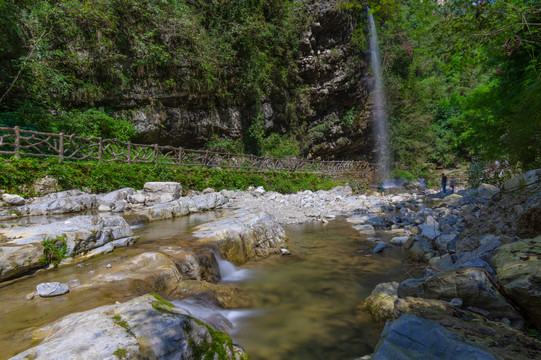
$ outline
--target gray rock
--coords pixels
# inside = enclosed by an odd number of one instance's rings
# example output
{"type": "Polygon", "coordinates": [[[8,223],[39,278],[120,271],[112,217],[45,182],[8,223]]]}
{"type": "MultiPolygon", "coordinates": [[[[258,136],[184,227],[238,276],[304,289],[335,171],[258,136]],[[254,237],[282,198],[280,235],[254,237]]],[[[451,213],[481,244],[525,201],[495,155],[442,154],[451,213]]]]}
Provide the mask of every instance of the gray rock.
{"type": "Polygon", "coordinates": [[[49,224],[26,227],[14,228],[5,233],[7,240],[0,249],[0,282],[12,276],[19,275],[44,265],[40,260],[43,256],[43,243],[44,239],[57,240],[66,243],[66,256],[72,256],[98,248],[113,241],[120,241],[132,239],[133,232],[127,222],[121,216],[107,216],[103,217],[86,215],[71,218],[67,220],[49,224]]]}
{"type": "Polygon", "coordinates": [[[496,272],[492,266],[486,261],[480,258],[474,258],[476,259],[465,260],[459,259],[456,263],[452,265],[447,268],[441,268],[441,270],[449,270],[463,268],[480,268],[485,270],[493,276],[496,276],[496,272]]]}
{"type": "Polygon", "coordinates": [[[226,359],[246,358],[246,354],[240,347],[233,345],[231,339],[225,334],[214,335],[214,331],[208,325],[189,316],[189,311],[149,295],[145,295],[123,303],[119,303],[69,315],[39,330],[37,334],[40,338],[46,338],[41,344],[19,354],[11,359],[117,359],[120,352],[125,359],[192,359],[197,352],[198,356],[212,358],[218,350],[226,359]]]}
{"type": "Polygon", "coordinates": [[[135,193],[137,194],[129,195],[128,194],[127,200],[130,204],[141,205],[142,205],[146,202],[145,201],[146,198],[144,194],[135,193]]]}
{"type": "Polygon", "coordinates": [[[145,205],[148,206],[170,202],[179,199],[182,193],[182,188],[180,183],[174,182],[148,182],[144,184],[143,190],[145,197],[145,205]]]}
{"type": "Polygon", "coordinates": [[[250,260],[254,260],[267,257],[272,254],[281,254],[283,249],[287,249],[287,237],[285,231],[274,217],[266,213],[253,209],[241,209],[233,212],[224,217],[208,223],[196,227],[192,235],[199,239],[195,243],[200,244],[214,245],[218,250],[222,258],[228,260],[237,265],[242,264],[250,260]]]}
{"type": "Polygon", "coordinates": [[[453,233],[449,234],[443,234],[438,237],[434,243],[437,250],[445,252],[448,251],[448,247],[451,242],[457,238],[458,233],[453,233]]]}
{"type": "Polygon", "coordinates": [[[196,195],[189,197],[183,197],[178,200],[152,206],[151,207],[139,210],[135,210],[134,213],[145,217],[150,221],[163,220],[186,215],[190,213],[195,213],[209,210],[217,208],[227,203],[227,199],[223,194],[215,192],[203,195],[196,195]]]}
{"type": "Polygon", "coordinates": [[[501,190],[497,187],[493,185],[487,184],[482,184],[477,188],[478,196],[482,199],[489,200],[501,190]]]}
{"type": "Polygon", "coordinates": [[[368,214],[364,215],[354,215],[346,219],[347,222],[359,225],[370,225],[374,227],[378,227],[380,228],[385,226],[385,221],[380,217],[376,215],[371,214],[368,214]]]}
{"type": "Polygon", "coordinates": [[[25,205],[18,208],[22,216],[23,215],[43,215],[54,214],[73,213],[85,211],[93,209],[97,207],[97,199],[95,195],[86,194],[79,191],[66,191],[66,192],[50,194],[40,199],[35,203],[25,205]]]}
{"type": "Polygon", "coordinates": [[[10,205],[18,206],[26,204],[25,203],[25,199],[18,195],[12,194],[2,194],[2,200],[6,203],[10,205]]]}
{"type": "Polygon", "coordinates": [[[374,254],[381,252],[386,248],[390,247],[391,246],[387,244],[382,242],[378,242],[377,244],[372,251],[373,255],[374,254]]]}
{"type": "Polygon", "coordinates": [[[398,237],[393,237],[390,241],[391,244],[398,245],[402,245],[406,243],[409,239],[409,236],[400,236],[398,237]]]}
{"type": "Polygon", "coordinates": [[[430,259],[429,262],[434,268],[441,271],[449,269],[454,263],[452,256],[447,253],[446,253],[439,257],[435,257],[430,259]]]}
{"type": "Polygon", "coordinates": [[[98,211],[101,212],[109,212],[111,211],[111,207],[110,207],[106,205],[99,205],[98,207],[98,211]]]}
{"type": "Polygon", "coordinates": [[[202,192],[202,194],[207,194],[215,192],[216,191],[212,188],[205,188],[202,192]]]}
{"type": "Polygon", "coordinates": [[[422,298],[424,297],[424,290],[423,283],[425,279],[423,278],[419,279],[415,279],[411,278],[401,282],[397,289],[397,296],[401,298],[411,297],[422,298]]]}
{"type": "MultiPolygon", "coordinates": [[[[538,255],[541,248],[541,235],[533,239],[520,241],[502,246],[497,253],[490,261],[496,268],[499,281],[507,295],[517,303],[533,322],[535,324],[541,324],[541,260],[538,255]]],[[[513,321],[513,317],[503,316],[508,318],[513,321]]]]}
{"type": "Polygon", "coordinates": [[[457,307],[461,307],[463,304],[463,300],[460,298],[453,298],[450,302],[449,301],[450,305],[457,307]]]}
{"type": "Polygon", "coordinates": [[[371,225],[365,224],[367,225],[354,225],[353,228],[359,232],[359,233],[364,235],[373,236],[376,234],[375,231],[374,227],[371,225]]]}
{"type": "Polygon", "coordinates": [[[112,209],[115,208],[115,204],[123,200],[127,200],[128,196],[135,195],[136,191],[132,188],[122,188],[124,189],[117,190],[101,196],[97,196],[98,205],[104,205],[112,209]]]}
{"type": "Polygon", "coordinates": [[[419,225],[418,227],[420,231],[420,235],[428,239],[429,240],[433,240],[437,238],[441,233],[437,228],[436,226],[432,225],[419,225]]]}
{"type": "Polygon", "coordinates": [[[506,192],[511,192],[536,183],[541,182],[541,169],[534,169],[536,170],[531,170],[524,173],[520,174],[509,180],[505,182],[503,186],[502,185],[502,190],[506,192]]]}
{"type": "Polygon", "coordinates": [[[69,292],[69,290],[68,285],[57,282],[49,282],[47,283],[41,283],[36,286],[36,290],[39,296],[42,297],[52,297],[61,295],[65,294],[69,292]]]}
{"type": "Polygon", "coordinates": [[[385,326],[375,350],[373,357],[374,360],[396,360],[429,359],[452,360],[460,359],[497,360],[498,358],[490,353],[467,342],[467,340],[456,334],[446,329],[434,321],[420,318],[414,315],[406,313],[397,320],[389,323],[385,326]]]}
{"type": "Polygon", "coordinates": [[[425,298],[449,301],[454,298],[461,298],[464,302],[464,306],[473,309],[481,309],[488,318],[492,320],[501,319],[503,316],[509,318],[515,326],[524,326],[524,321],[520,315],[501,293],[496,286],[483,269],[473,268],[463,268],[456,270],[449,270],[426,279],[423,283],[425,298]]]}
{"type": "Polygon", "coordinates": [[[397,298],[397,289],[399,284],[396,282],[379,283],[366,300],[365,298],[364,305],[365,309],[372,315],[375,320],[380,321],[386,321],[392,319],[394,310],[394,303],[397,298]]]}
{"type": "Polygon", "coordinates": [[[523,205],[523,209],[520,215],[520,220],[525,228],[533,230],[533,232],[537,234],[541,233],[541,192],[538,192],[529,198],[523,205]]]}

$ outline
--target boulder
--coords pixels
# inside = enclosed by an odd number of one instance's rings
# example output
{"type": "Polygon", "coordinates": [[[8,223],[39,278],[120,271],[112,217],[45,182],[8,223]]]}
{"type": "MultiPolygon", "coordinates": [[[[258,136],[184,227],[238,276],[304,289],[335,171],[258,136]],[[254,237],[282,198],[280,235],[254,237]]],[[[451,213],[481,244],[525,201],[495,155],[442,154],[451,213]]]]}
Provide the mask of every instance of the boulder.
{"type": "Polygon", "coordinates": [[[380,217],[376,215],[370,214],[366,214],[364,215],[354,215],[347,218],[346,221],[357,225],[371,225],[369,226],[380,228],[385,226],[385,221],[380,217]]]}
{"type": "Polygon", "coordinates": [[[233,344],[229,336],[190,316],[188,310],[176,306],[157,296],[146,295],[131,300],[127,302],[104,306],[83,312],[71,314],[35,332],[34,337],[42,340],[40,344],[15,356],[11,359],[98,359],[115,359],[119,358],[134,359],[172,359],[217,358],[221,356],[228,359],[243,358],[248,357],[243,349],[233,344]]]}
{"type": "Polygon", "coordinates": [[[73,213],[85,211],[93,209],[97,207],[97,199],[96,195],[86,194],[79,191],[65,191],[67,192],[49,194],[45,197],[37,199],[37,202],[19,207],[18,210],[22,215],[45,215],[69,213],[73,213]]]}
{"type": "Polygon", "coordinates": [[[438,229],[437,231],[437,226],[433,225],[419,225],[418,227],[420,231],[420,235],[427,239],[431,241],[437,238],[441,233],[438,229]]]}
{"type": "Polygon", "coordinates": [[[420,318],[414,315],[408,313],[403,315],[397,320],[387,323],[382,333],[373,355],[373,360],[382,360],[439,359],[443,360],[468,359],[476,359],[497,360],[498,358],[487,351],[472,345],[464,338],[446,329],[434,321],[420,318]]]}
{"type": "Polygon", "coordinates": [[[372,316],[375,320],[384,322],[393,318],[394,307],[394,303],[398,297],[397,296],[397,289],[399,284],[396,282],[379,283],[372,292],[370,296],[365,299],[363,306],[372,316]]]}
{"type": "Polygon", "coordinates": [[[0,282],[25,273],[43,266],[44,264],[38,260],[43,257],[44,246],[40,243],[39,244],[31,244],[19,246],[7,244],[3,244],[0,248],[0,282]]]}
{"type": "Polygon", "coordinates": [[[463,268],[456,270],[450,270],[440,273],[425,280],[422,285],[424,290],[424,298],[443,300],[450,301],[454,298],[459,298],[463,299],[464,306],[471,310],[481,313],[491,320],[498,320],[504,318],[510,319],[513,324],[520,327],[524,325],[524,321],[520,315],[500,292],[485,270],[476,268],[463,268]]]}
{"type": "Polygon", "coordinates": [[[69,292],[69,290],[68,285],[57,282],[49,282],[47,283],[41,283],[36,286],[36,290],[38,295],[41,297],[52,297],[61,295],[65,294],[69,292]]]}
{"type": "Polygon", "coordinates": [[[485,200],[490,200],[495,195],[500,192],[499,188],[493,185],[487,184],[481,184],[477,189],[478,197],[485,200]]]}
{"type": "Polygon", "coordinates": [[[395,245],[399,245],[400,246],[404,244],[409,240],[409,236],[398,236],[400,237],[395,237],[391,238],[390,243],[395,245]]]}
{"type": "Polygon", "coordinates": [[[382,252],[384,249],[389,247],[391,246],[383,242],[378,242],[374,248],[373,247],[372,253],[374,254],[382,252]]]}
{"type": "Polygon", "coordinates": [[[90,279],[83,289],[78,289],[79,294],[84,291],[91,291],[98,287],[102,289],[106,288],[113,289],[109,291],[132,293],[140,294],[145,293],[154,292],[167,295],[174,291],[182,279],[182,277],[175,261],[168,256],[168,254],[160,252],[146,252],[123,260],[122,263],[102,273],[97,274],[90,279]]]}
{"type": "MultiPolygon", "coordinates": [[[[66,246],[65,256],[72,256],[101,247],[113,241],[122,239],[129,240],[133,239],[133,232],[125,220],[119,216],[109,216],[103,217],[86,215],[71,218],[67,220],[43,225],[14,228],[4,234],[7,240],[0,249],[0,282],[13,276],[23,274],[30,270],[44,266],[44,247],[42,243],[46,240],[52,241],[59,247],[66,246]]],[[[127,240],[126,244],[132,242],[127,240]]]]}
{"type": "Polygon", "coordinates": [[[541,192],[538,192],[529,198],[523,205],[523,210],[520,215],[520,220],[522,224],[525,228],[533,230],[537,234],[541,233],[541,192]]]}
{"type": "Polygon", "coordinates": [[[504,183],[501,189],[506,192],[510,192],[521,189],[527,186],[537,183],[541,182],[541,169],[534,169],[536,170],[531,170],[524,173],[520,174],[509,180],[504,183]]]}
{"type": "Polygon", "coordinates": [[[175,201],[156,205],[143,209],[134,211],[133,213],[142,216],[146,217],[148,221],[154,221],[168,219],[198,212],[211,210],[224,205],[228,201],[226,197],[220,193],[211,193],[203,195],[196,195],[189,197],[183,197],[175,201]]]}
{"type": "Polygon", "coordinates": [[[461,205],[462,200],[462,196],[457,194],[452,194],[443,198],[442,203],[448,206],[457,206],[461,205]]]}
{"type": "Polygon", "coordinates": [[[97,197],[98,206],[104,205],[112,209],[114,209],[120,201],[124,201],[127,200],[128,196],[135,195],[136,191],[132,188],[122,188],[124,189],[117,190],[104,195],[98,196],[97,197]]]}
{"type": "Polygon", "coordinates": [[[496,269],[499,281],[503,286],[504,290],[522,309],[535,324],[541,324],[541,251],[541,235],[531,240],[524,240],[502,246],[491,260],[496,269]]]}
{"type": "Polygon", "coordinates": [[[14,194],[2,194],[2,200],[6,203],[10,205],[17,206],[24,205],[25,203],[25,199],[18,195],[14,194]]]}
{"type": "Polygon", "coordinates": [[[180,183],[174,182],[148,182],[144,184],[143,190],[145,197],[145,205],[148,206],[165,203],[179,199],[182,193],[182,187],[180,183]]]}
{"type": "Polygon", "coordinates": [[[375,231],[374,227],[371,225],[366,224],[364,225],[354,225],[353,228],[363,235],[373,236],[376,234],[375,231]]]}
{"type": "Polygon", "coordinates": [[[198,238],[197,243],[215,246],[221,257],[232,262],[236,265],[242,264],[248,261],[267,257],[272,254],[281,254],[281,248],[287,248],[287,237],[284,230],[273,216],[255,209],[240,209],[214,221],[196,227],[192,235],[198,238]]]}

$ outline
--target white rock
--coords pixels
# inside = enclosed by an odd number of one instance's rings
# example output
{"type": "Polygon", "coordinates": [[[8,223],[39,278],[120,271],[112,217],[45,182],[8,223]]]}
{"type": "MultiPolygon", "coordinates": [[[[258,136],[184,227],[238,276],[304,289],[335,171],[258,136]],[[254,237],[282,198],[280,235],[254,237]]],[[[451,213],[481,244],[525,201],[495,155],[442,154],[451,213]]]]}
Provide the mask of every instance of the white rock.
{"type": "Polygon", "coordinates": [[[8,204],[17,206],[26,204],[25,203],[25,199],[18,195],[12,194],[3,194],[2,196],[2,200],[8,204]]]}
{"type": "Polygon", "coordinates": [[[393,237],[390,241],[392,244],[397,245],[402,245],[406,243],[409,239],[409,236],[401,236],[399,237],[393,237]]]}
{"type": "Polygon", "coordinates": [[[110,212],[111,210],[111,208],[109,206],[105,205],[99,205],[98,210],[100,212],[110,212]]]}
{"type": "Polygon", "coordinates": [[[50,297],[57,296],[65,294],[69,292],[69,290],[68,285],[57,282],[49,282],[47,283],[41,283],[36,286],[36,290],[39,296],[44,297],[50,297]]]}

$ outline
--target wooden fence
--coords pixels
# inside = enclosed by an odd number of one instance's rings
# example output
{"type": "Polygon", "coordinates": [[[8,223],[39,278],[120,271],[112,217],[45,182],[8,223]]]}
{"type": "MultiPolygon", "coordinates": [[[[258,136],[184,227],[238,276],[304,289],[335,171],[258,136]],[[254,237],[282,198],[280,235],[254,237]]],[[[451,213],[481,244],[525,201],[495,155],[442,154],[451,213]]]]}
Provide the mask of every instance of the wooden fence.
{"type": "Polygon", "coordinates": [[[0,154],[19,156],[48,157],[54,157],[65,160],[96,160],[104,162],[113,162],[174,165],[179,166],[196,166],[243,170],[269,171],[310,172],[337,177],[354,176],[358,178],[368,178],[372,173],[372,164],[362,161],[322,161],[294,158],[271,158],[242,154],[225,153],[203,150],[191,150],[180,147],[139,144],[121,141],[117,139],[87,138],[71,135],[39,132],[19,129],[19,127],[12,128],[0,127],[0,154]]]}

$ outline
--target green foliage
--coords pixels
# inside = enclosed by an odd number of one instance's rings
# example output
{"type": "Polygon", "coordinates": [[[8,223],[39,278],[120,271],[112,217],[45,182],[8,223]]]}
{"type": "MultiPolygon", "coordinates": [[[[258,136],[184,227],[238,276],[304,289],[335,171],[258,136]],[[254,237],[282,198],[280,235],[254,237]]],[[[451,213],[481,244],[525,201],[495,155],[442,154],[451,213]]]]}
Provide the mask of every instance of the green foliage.
{"type": "Polygon", "coordinates": [[[67,247],[65,239],[61,236],[57,236],[56,238],[44,238],[42,244],[44,247],[43,253],[43,257],[38,260],[47,265],[52,264],[56,267],[66,256],[67,251],[67,247]]]}
{"type": "Polygon", "coordinates": [[[119,359],[126,359],[128,355],[128,351],[125,349],[118,349],[114,351],[113,354],[114,355],[119,359]]]}
{"type": "Polygon", "coordinates": [[[386,1],[370,1],[371,9],[379,23],[380,37],[390,108],[392,148],[395,162],[417,172],[427,168],[427,162],[439,167],[455,166],[459,158],[470,160],[476,155],[485,161],[507,160],[526,169],[541,166],[541,81],[539,77],[541,70],[541,6],[532,0],[513,0],[506,2],[486,2],[478,3],[465,0],[446,2],[442,5],[433,0],[421,4],[417,1],[392,2],[386,1]]]}
{"type": "Polygon", "coordinates": [[[235,153],[239,154],[244,152],[244,148],[242,142],[238,140],[236,141],[231,140],[227,139],[222,139],[215,135],[205,144],[205,148],[212,151],[220,152],[235,153]]]}
{"type": "Polygon", "coordinates": [[[415,180],[418,178],[417,177],[407,170],[396,168],[394,169],[393,169],[390,175],[391,178],[398,179],[403,179],[407,181],[415,180]]]}
{"type": "Polygon", "coordinates": [[[286,193],[304,190],[326,190],[341,183],[325,177],[310,173],[292,173],[277,171],[258,172],[214,169],[210,168],[169,166],[162,163],[155,165],[147,164],[101,163],[93,161],[61,162],[55,159],[34,159],[30,158],[14,159],[0,159],[0,188],[7,189],[11,192],[32,195],[29,191],[33,182],[47,175],[53,176],[58,180],[60,189],[64,190],[73,189],[86,189],[94,193],[105,193],[125,187],[141,189],[146,182],[153,181],[171,181],[180,182],[184,189],[191,189],[201,191],[209,187],[219,190],[224,189],[239,189],[243,190],[251,186],[261,186],[270,191],[276,191],[286,193]]]}
{"type": "Polygon", "coordinates": [[[296,157],[300,155],[300,151],[298,142],[293,139],[282,136],[276,133],[272,133],[262,141],[263,155],[267,157],[280,158],[292,157],[296,157]]]}

